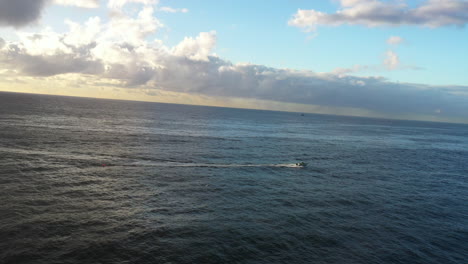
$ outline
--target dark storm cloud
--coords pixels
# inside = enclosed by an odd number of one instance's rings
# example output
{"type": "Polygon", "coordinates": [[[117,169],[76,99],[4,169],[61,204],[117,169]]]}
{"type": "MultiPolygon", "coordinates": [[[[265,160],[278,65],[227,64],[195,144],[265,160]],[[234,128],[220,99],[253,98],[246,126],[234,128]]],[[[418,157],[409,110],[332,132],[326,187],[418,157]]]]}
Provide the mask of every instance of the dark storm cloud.
{"type": "Polygon", "coordinates": [[[45,6],[48,0],[0,0],[0,26],[8,26],[19,27],[24,26],[37,21],[40,18],[42,10],[45,6]]]}

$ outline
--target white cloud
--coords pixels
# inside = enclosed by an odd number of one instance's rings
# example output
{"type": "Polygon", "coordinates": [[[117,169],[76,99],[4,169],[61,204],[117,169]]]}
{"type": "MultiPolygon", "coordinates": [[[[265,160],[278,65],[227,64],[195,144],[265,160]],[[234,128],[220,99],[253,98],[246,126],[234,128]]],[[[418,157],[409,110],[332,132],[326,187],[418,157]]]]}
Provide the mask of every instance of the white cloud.
{"type": "Polygon", "coordinates": [[[190,11],[186,8],[175,8],[164,6],[166,7],[160,7],[159,10],[163,12],[172,13],[176,13],[180,12],[181,13],[186,13],[190,11]]]}
{"type": "Polygon", "coordinates": [[[137,3],[145,5],[157,5],[159,1],[157,0],[109,0],[107,6],[112,9],[119,10],[123,8],[126,4],[133,3],[137,3]]]}
{"type": "Polygon", "coordinates": [[[326,13],[315,10],[307,10],[299,9],[288,22],[289,25],[302,28],[308,31],[313,31],[317,26],[322,25],[336,26],[345,24],[354,25],[361,25],[370,27],[385,26],[415,25],[428,27],[457,26],[463,26],[468,23],[468,1],[462,0],[428,0],[413,8],[409,6],[403,1],[355,0],[338,0],[341,7],[336,13],[326,13]]]}
{"type": "Polygon", "coordinates": [[[345,68],[341,67],[335,68],[330,74],[336,75],[340,77],[344,77],[349,76],[354,73],[361,72],[359,73],[366,72],[377,72],[397,70],[423,70],[424,68],[416,66],[410,65],[402,65],[399,57],[397,53],[392,50],[388,50],[385,54],[382,64],[374,65],[355,65],[349,68],[345,68]]]}
{"type": "Polygon", "coordinates": [[[360,72],[364,71],[373,70],[380,70],[378,66],[359,65],[355,65],[350,68],[347,68],[339,67],[332,70],[331,74],[333,74],[340,77],[343,77],[352,73],[360,72]]]}
{"type": "Polygon", "coordinates": [[[173,54],[177,56],[183,56],[193,60],[199,60],[208,61],[208,57],[216,43],[216,34],[215,30],[210,32],[202,32],[199,36],[195,38],[187,37],[180,43],[175,47],[173,49],[173,54]]]}
{"type": "Polygon", "coordinates": [[[387,41],[388,44],[393,45],[398,45],[404,42],[404,39],[398,36],[391,36],[387,41]]]}
{"type": "Polygon", "coordinates": [[[399,65],[400,62],[399,57],[396,53],[396,52],[390,50],[386,52],[386,58],[384,61],[384,65],[388,68],[386,69],[392,70],[396,69],[399,65]]]}
{"type": "Polygon", "coordinates": [[[68,20],[65,21],[69,28],[69,32],[63,36],[63,41],[65,44],[79,46],[86,45],[96,40],[98,36],[102,31],[101,21],[99,17],[94,17],[89,19],[82,25],[78,23],[68,20]]]}
{"type": "Polygon", "coordinates": [[[135,45],[139,45],[146,42],[146,38],[153,34],[163,27],[163,24],[158,19],[154,17],[154,8],[147,6],[141,9],[136,18],[134,18],[124,15],[114,16],[99,35],[100,42],[116,43],[120,42],[135,45]]]}
{"type": "Polygon", "coordinates": [[[54,0],[52,1],[56,4],[63,5],[74,6],[84,8],[98,8],[99,6],[99,0],[54,0]]]}

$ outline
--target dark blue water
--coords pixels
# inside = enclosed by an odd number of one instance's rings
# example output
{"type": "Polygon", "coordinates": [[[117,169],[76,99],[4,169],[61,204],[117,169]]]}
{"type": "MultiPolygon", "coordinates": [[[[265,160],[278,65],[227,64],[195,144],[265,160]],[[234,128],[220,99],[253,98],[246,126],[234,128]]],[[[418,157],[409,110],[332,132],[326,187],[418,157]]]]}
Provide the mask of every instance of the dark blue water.
{"type": "Polygon", "coordinates": [[[0,263],[468,263],[468,126],[463,125],[344,117],[176,105],[6,93],[0,93],[0,263]],[[300,161],[308,162],[308,167],[298,168],[290,165],[300,161]]]}

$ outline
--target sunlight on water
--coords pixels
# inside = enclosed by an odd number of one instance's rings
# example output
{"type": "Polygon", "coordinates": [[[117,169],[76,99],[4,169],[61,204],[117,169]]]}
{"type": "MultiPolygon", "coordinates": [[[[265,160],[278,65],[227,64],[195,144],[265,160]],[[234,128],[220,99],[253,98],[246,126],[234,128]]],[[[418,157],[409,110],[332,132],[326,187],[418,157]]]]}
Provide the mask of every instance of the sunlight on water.
{"type": "Polygon", "coordinates": [[[465,263],[468,228],[467,222],[468,126],[462,125],[356,118],[217,108],[1,93],[0,100],[0,236],[0,263],[465,263]]]}

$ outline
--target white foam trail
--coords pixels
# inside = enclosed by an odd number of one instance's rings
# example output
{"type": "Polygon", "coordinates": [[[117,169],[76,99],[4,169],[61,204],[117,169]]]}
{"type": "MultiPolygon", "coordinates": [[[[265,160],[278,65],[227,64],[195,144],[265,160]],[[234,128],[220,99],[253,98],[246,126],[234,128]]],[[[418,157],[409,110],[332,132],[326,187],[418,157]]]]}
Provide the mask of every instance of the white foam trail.
{"type": "Polygon", "coordinates": [[[303,168],[303,166],[299,166],[294,163],[276,164],[226,164],[204,163],[193,163],[171,162],[170,161],[164,162],[150,162],[140,161],[128,164],[123,160],[116,160],[116,157],[105,155],[98,155],[92,156],[87,154],[69,153],[60,153],[47,151],[35,150],[29,150],[14,148],[6,148],[0,147],[0,152],[5,152],[28,155],[40,155],[71,160],[78,160],[95,161],[99,163],[101,160],[111,158],[114,160],[109,163],[103,162],[102,166],[112,166],[135,167],[199,167],[222,168],[231,168],[254,167],[272,167],[295,168],[303,168]]]}
{"type": "Polygon", "coordinates": [[[0,147],[0,152],[13,153],[17,154],[30,155],[35,155],[46,156],[50,157],[67,159],[74,160],[88,160],[95,161],[99,159],[103,159],[114,158],[114,157],[107,155],[101,154],[100,156],[99,154],[93,155],[77,153],[62,153],[49,151],[37,150],[31,150],[15,148],[8,148],[0,147]]]}
{"type": "Polygon", "coordinates": [[[146,163],[139,162],[131,164],[131,166],[154,167],[200,167],[223,168],[231,168],[254,167],[278,167],[297,168],[301,168],[304,166],[299,166],[293,163],[289,164],[290,163],[284,164],[224,164],[202,163],[189,163],[167,162],[156,162],[146,163]]]}

